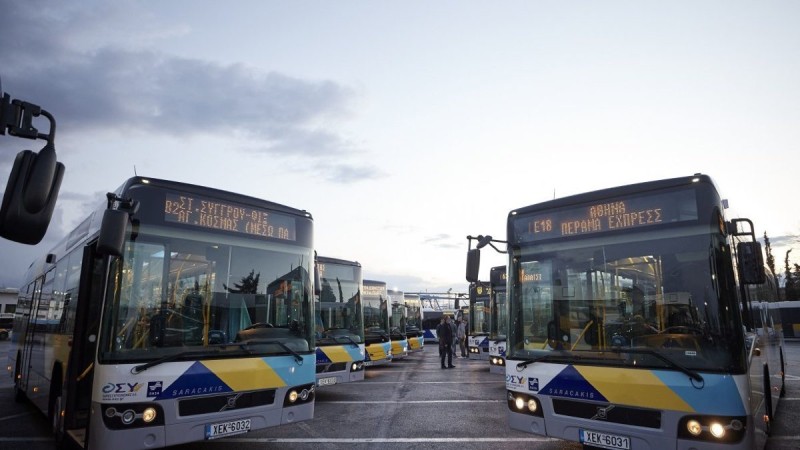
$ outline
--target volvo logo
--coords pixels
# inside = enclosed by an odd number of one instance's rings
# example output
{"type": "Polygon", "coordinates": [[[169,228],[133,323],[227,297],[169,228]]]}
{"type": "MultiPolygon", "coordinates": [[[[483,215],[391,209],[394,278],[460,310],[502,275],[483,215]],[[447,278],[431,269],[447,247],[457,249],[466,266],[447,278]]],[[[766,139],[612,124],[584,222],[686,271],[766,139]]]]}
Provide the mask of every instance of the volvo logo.
{"type": "Polygon", "coordinates": [[[615,405],[610,405],[606,407],[598,407],[596,413],[591,419],[594,420],[606,420],[607,418],[608,413],[613,409],[614,409],[615,405]]]}
{"type": "Polygon", "coordinates": [[[235,409],[236,407],[236,403],[238,399],[242,394],[243,393],[240,393],[233,396],[227,397],[226,401],[226,405],[221,408],[220,412],[231,409],[235,409]]]}

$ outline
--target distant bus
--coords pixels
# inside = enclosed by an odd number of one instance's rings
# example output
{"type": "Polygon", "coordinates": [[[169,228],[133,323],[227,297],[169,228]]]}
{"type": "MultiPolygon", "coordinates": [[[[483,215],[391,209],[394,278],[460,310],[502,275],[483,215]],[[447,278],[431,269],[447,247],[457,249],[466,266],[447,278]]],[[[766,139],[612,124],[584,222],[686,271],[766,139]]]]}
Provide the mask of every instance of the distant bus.
{"type": "Polygon", "coordinates": [[[406,309],[406,324],[405,329],[409,347],[409,352],[416,353],[424,350],[423,314],[421,301],[418,294],[410,294],[406,293],[404,296],[404,301],[406,309]]]}
{"type": "Polygon", "coordinates": [[[469,359],[473,359],[489,361],[489,341],[491,316],[490,301],[490,284],[487,282],[482,282],[478,281],[470,284],[469,289],[469,316],[468,339],[468,353],[469,359]]]}
{"type": "Polygon", "coordinates": [[[313,220],[307,212],[263,200],[205,187],[135,176],[101,200],[102,204],[59,243],[29,266],[19,296],[8,364],[17,401],[26,398],[49,417],[59,448],[73,441],[83,448],[127,450],[159,447],[212,439],[313,418],[315,392],[313,310],[313,220]]]}
{"type": "Polygon", "coordinates": [[[0,313],[0,340],[8,339],[10,335],[13,328],[14,317],[14,313],[0,313]]]}
{"type": "Polygon", "coordinates": [[[508,314],[506,296],[506,266],[499,266],[490,268],[490,307],[491,311],[490,320],[489,353],[490,373],[505,374],[505,368],[506,346],[508,327],[508,314]]]}
{"type": "MultiPolygon", "coordinates": [[[[725,219],[725,206],[709,176],[698,175],[646,182],[575,195],[513,210],[507,217],[507,293],[510,313],[506,373],[508,420],[512,429],[579,442],[590,448],[763,449],[784,388],[785,365],[782,334],[770,309],[772,293],[762,298],[758,290],[774,291],[763,269],[763,254],[749,219],[725,219]]],[[[477,254],[490,238],[482,236],[468,253],[467,281],[476,281],[479,263],[477,254]]]]}
{"type": "Polygon", "coordinates": [[[423,318],[422,322],[423,326],[423,338],[426,343],[438,343],[438,337],[436,331],[437,327],[441,321],[442,317],[446,315],[455,320],[460,318],[467,321],[469,316],[467,313],[468,307],[457,309],[448,308],[444,309],[437,309],[426,307],[424,307],[422,312],[423,318]]]}
{"type": "Polygon", "coordinates": [[[316,371],[317,387],[363,380],[365,355],[363,307],[361,301],[361,265],[357,262],[318,256],[317,267],[321,284],[315,310],[316,316],[316,371]]]}
{"type": "Polygon", "coordinates": [[[389,300],[385,282],[373,280],[362,280],[362,299],[364,314],[365,338],[365,365],[372,366],[386,364],[392,362],[392,344],[389,317],[389,300]]]}
{"type": "Polygon", "coordinates": [[[406,331],[407,313],[404,298],[404,292],[397,290],[387,290],[387,294],[389,298],[391,310],[390,315],[390,334],[392,341],[392,353],[393,361],[407,357],[409,353],[409,346],[406,331]]]}

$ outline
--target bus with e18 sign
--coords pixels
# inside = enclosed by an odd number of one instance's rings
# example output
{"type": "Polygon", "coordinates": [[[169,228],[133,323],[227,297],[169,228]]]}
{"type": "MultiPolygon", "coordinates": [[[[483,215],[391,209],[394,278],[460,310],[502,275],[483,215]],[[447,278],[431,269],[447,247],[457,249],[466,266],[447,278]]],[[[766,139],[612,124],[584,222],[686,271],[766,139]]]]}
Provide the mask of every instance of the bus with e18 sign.
{"type": "Polygon", "coordinates": [[[480,248],[503,242],[508,256],[509,333],[507,342],[506,381],[509,426],[514,429],[579,442],[586,446],[619,449],[651,448],[656,449],[751,449],[764,447],[784,385],[784,361],[781,334],[762,330],[753,317],[758,312],[749,297],[750,285],[763,285],[766,280],[761,249],[749,219],[725,219],[723,203],[711,178],[700,175],[647,182],[581,194],[510,211],[505,242],[486,236],[468,237],[467,281],[478,279],[480,248]]]}
{"type": "Polygon", "coordinates": [[[316,370],[317,386],[325,386],[363,380],[365,356],[363,308],[361,301],[361,289],[362,283],[361,266],[358,262],[318,256],[317,265],[320,282],[320,288],[315,309],[316,319],[316,370]]]}
{"type": "Polygon", "coordinates": [[[57,245],[30,266],[20,292],[9,363],[16,400],[28,400],[49,417],[59,449],[75,443],[82,448],[127,450],[160,447],[219,438],[313,418],[315,393],[314,280],[313,222],[310,213],[259,199],[210,188],[137,176],[128,180],[57,245]]]}

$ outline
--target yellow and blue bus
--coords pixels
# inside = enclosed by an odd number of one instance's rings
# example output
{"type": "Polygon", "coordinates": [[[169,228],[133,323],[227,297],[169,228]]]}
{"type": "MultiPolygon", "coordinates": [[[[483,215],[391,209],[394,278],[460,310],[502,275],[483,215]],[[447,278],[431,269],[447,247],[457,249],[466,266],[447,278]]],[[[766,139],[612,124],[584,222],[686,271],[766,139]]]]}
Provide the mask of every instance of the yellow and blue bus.
{"type": "Polygon", "coordinates": [[[423,317],[422,303],[418,294],[414,294],[404,293],[404,300],[406,311],[406,324],[405,329],[408,342],[408,349],[410,353],[415,353],[424,351],[423,317]]]}
{"type": "Polygon", "coordinates": [[[497,241],[488,236],[468,237],[479,242],[467,255],[467,280],[477,280],[480,248],[491,243],[505,242],[508,254],[507,291],[509,311],[506,381],[509,426],[513,429],[611,449],[665,448],[680,449],[751,449],[764,447],[784,385],[783,335],[763,329],[765,303],[750,300],[747,286],[766,284],[762,252],[749,219],[725,219],[725,207],[710,177],[699,175],[648,182],[581,194],[513,210],[508,214],[507,241],[497,241]],[[760,314],[763,320],[759,327],[753,317],[760,314]]]}
{"type": "Polygon", "coordinates": [[[382,365],[390,363],[393,357],[388,305],[389,301],[385,282],[373,280],[362,280],[362,299],[364,315],[365,346],[365,365],[370,366],[382,365]]]}
{"type": "Polygon", "coordinates": [[[506,266],[498,266],[490,268],[490,311],[489,359],[490,369],[490,373],[505,374],[505,364],[508,322],[508,316],[506,296],[506,266]]]}
{"type": "Polygon", "coordinates": [[[476,281],[469,284],[469,303],[468,326],[467,336],[468,358],[470,359],[490,361],[489,347],[491,314],[490,303],[490,283],[486,282],[476,281]]]}
{"type": "Polygon", "coordinates": [[[408,338],[406,332],[407,312],[404,297],[404,292],[394,289],[390,289],[386,291],[391,305],[390,318],[390,334],[392,341],[392,354],[393,360],[397,360],[402,359],[408,356],[409,352],[408,338]]]}
{"type": "Polygon", "coordinates": [[[331,385],[363,380],[365,355],[363,308],[361,302],[361,266],[358,262],[318,256],[317,265],[320,287],[315,308],[316,320],[315,324],[316,350],[316,370],[317,386],[331,385]]]}
{"type": "Polygon", "coordinates": [[[83,448],[128,450],[160,447],[224,437],[313,418],[315,397],[314,354],[313,220],[307,212],[263,200],[211,188],[136,176],[108,195],[99,207],[50,251],[31,264],[20,292],[9,362],[16,400],[28,400],[49,417],[59,448],[73,442],[83,448]]]}

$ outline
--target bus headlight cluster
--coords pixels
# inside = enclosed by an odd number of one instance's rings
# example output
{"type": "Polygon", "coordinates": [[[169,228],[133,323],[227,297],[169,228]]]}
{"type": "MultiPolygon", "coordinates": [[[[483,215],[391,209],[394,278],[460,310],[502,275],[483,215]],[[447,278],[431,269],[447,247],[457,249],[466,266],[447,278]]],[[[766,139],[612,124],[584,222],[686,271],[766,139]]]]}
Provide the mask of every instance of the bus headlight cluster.
{"type": "Polygon", "coordinates": [[[531,415],[539,417],[543,417],[543,414],[540,403],[536,397],[530,395],[512,391],[507,391],[507,397],[508,407],[511,411],[519,413],[531,415]]]}
{"type": "Polygon", "coordinates": [[[351,372],[354,372],[362,370],[364,367],[364,362],[362,361],[356,361],[351,364],[351,372]]]}
{"type": "Polygon", "coordinates": [[[164,416],[160,407],[155,404],[149,404],[133,403],[135,404],[113,405],[106,405],[102,406],[102,413],[104,424],[110,429],[122,429],[133,428],[164,424],[164,416]]]}
{"type": "Polygon", "coordinates": [[[679,425],[679,437],[696,440],[731,443],[739,442],[744,436],[745,431],[746,417],[697,416],[689,416],[682,419],[679,425]]]}
{"type": "Polygon", "coordinates": [[[284,402],[284,406],[292,406],[308,402],[313,401],[315,392],[315,384],[310,384],[308,385],[299,386],[291,388],[287,393],[284,402]]]}
{"type": "Polygon", "coordinates": [[[470,353],[480,353],[480,352],[479,348],[475,347],[470,347],[469,350],[470,353]]]}
{"type": "Polygon", "coordinates": [[[505,359],[501,357],[497,356],[493,357],[492,357],[490,361],[492,365],[500,366],[504,366],[505,364],[505,359]]]}

